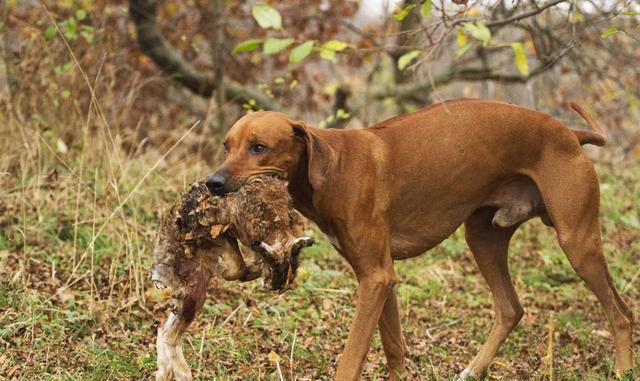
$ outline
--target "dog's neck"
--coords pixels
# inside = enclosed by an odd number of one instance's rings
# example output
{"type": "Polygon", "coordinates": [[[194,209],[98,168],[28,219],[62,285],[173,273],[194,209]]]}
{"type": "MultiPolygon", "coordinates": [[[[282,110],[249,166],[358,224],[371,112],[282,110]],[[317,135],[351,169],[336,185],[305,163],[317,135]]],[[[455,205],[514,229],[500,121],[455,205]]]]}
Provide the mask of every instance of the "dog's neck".
{"type": "Polygon", "coordinates": [[[319,216],[317,211],[313,204],[313,191],[308,179],[307,162],[306,154],[303,154],[299,164],[298,169],[289,180],[289,184],[288,188],[294,202],[294,208],[304,215],[307,218],[315,222],[319,216]]]}
{"type": "MultiPolygon", "coordinates": [[[[299,161],[296,166],[296,170],[290,175],[288,188],[294,203],[294,208],[307,218],[312,221],[328,236],[333,236],[332,225],[332,216],[328,211],[332,209],[327,207],[327,205],[323,205],[327,198],[321,193],[326,191],[322,189],[318,190],[314,190],[309,178],[309,166],[307,152],[306,150],[302,150],[299,155],[299,161]]],[[[327,135],[334,135],[342,130],[319,130],[323,134],[323,138],[327,138],[327,135]]]]}

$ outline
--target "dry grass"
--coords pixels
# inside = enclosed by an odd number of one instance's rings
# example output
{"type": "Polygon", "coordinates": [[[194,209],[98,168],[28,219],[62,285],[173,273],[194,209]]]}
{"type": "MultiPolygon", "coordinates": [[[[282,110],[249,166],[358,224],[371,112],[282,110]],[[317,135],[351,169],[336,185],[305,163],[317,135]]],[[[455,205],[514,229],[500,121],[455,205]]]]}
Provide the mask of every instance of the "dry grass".
{"type": "MultiPolygon", "coordinates": [[[[186,185],[208,173],[216,163],[216,153],[209,149],[208,114],[199,125],[194,115],[159,102],[168,85],[165,80],[140,76],[132,63],[133,58],[116,54],[126,41],[111,41],[105,33],[97,46],[67,45],[59,38],[49,42],[35,34],[13,69],[22,76],[17,88],[0,96],[0,171],[0,346],[0,379],[35,380],[77,379],[81,380],[148,379],[155,369],[155,328],[164,311],[156,310],[146,280],[160,212],[186,185]],[[61,63],[73,64],[64,74],[53,74],[61,63]]],[[[330,379],[354,312],[355,282],[346,263],[321,238],[319,245],[303,252],[298,289],[280,296],[257,292],[258,285],[213,282],[204,312],[188,334],[187,356],[198,379],[273,379],[306,380],[330,379]]],[[[611,377],[612,342],[604,316],[594,298],[569,267],[550,230],[531,222],[515,236],[511,257],[512,273],[527,313],[491,368],[490,379],[549,380],[551,363],[555,380],[605,380],[611,377]]],[[[447,380],[463,368],[487,335],[492,317],[489,295],[459,232],[427,255],[397,264],[403,325],[410,354],[408,380],[447,380]]],[[[640,163],[631,157],[598,162],[602,183],[602,218],[606,252],[616,284],[637,315],[640,277],[640,163]]],[[[376,337],[365,368],[365,380],[384,379],[386,374],[380,340],[376,337]]]]}

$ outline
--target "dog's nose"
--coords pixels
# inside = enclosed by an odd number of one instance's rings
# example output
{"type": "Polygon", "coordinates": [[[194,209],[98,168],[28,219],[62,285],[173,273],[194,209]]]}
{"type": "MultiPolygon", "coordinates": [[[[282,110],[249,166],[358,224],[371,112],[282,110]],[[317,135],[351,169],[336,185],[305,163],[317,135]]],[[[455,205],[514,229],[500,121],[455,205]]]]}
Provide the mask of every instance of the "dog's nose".
{"type": "Polygon", "coordinates": [[[220,173],[215,173],[207,178],[205,184],[212,193],[220,195],[224,193],[224,187],[226,183],[226,179],[224,175],[220,173]]]}

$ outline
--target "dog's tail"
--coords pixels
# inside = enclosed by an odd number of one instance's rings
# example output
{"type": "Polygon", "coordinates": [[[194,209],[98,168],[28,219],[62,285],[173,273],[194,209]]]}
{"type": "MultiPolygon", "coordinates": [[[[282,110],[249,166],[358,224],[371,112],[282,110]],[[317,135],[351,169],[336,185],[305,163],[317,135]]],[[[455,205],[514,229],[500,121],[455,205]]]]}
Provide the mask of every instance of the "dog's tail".
{"type": "Polygon", "coordinates": [[[593,131],[585,130],[577,130],[571,129],[578,139],[581,145],[588,144],[592,144],[598,146],[603,146],[606,144],[606,140],[603,129],[599,126],[595,119],[589,114],[579,105],[573,102],[569,102],[569,106],[579,114],[589,125],[593,131]]]}

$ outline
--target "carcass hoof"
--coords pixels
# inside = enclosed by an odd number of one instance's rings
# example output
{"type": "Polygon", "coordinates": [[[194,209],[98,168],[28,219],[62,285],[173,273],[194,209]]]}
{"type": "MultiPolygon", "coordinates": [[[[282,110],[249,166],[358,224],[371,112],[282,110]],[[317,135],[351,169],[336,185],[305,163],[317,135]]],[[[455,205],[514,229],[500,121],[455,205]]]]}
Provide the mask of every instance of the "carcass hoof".
{"type": "Polygon", "coordinates": [[[156,381],[169,381],[173,380],[180,381],[191,381],[192,377],[191,372],[184,356],[180,339],[182,334],[176,330],[178,325],[177,319],[175,314],[170,314],[165,324],[158,328],[158,334],[156,342],[157,356],[157,365],[158,369],[156,373],[156,381]]]}

